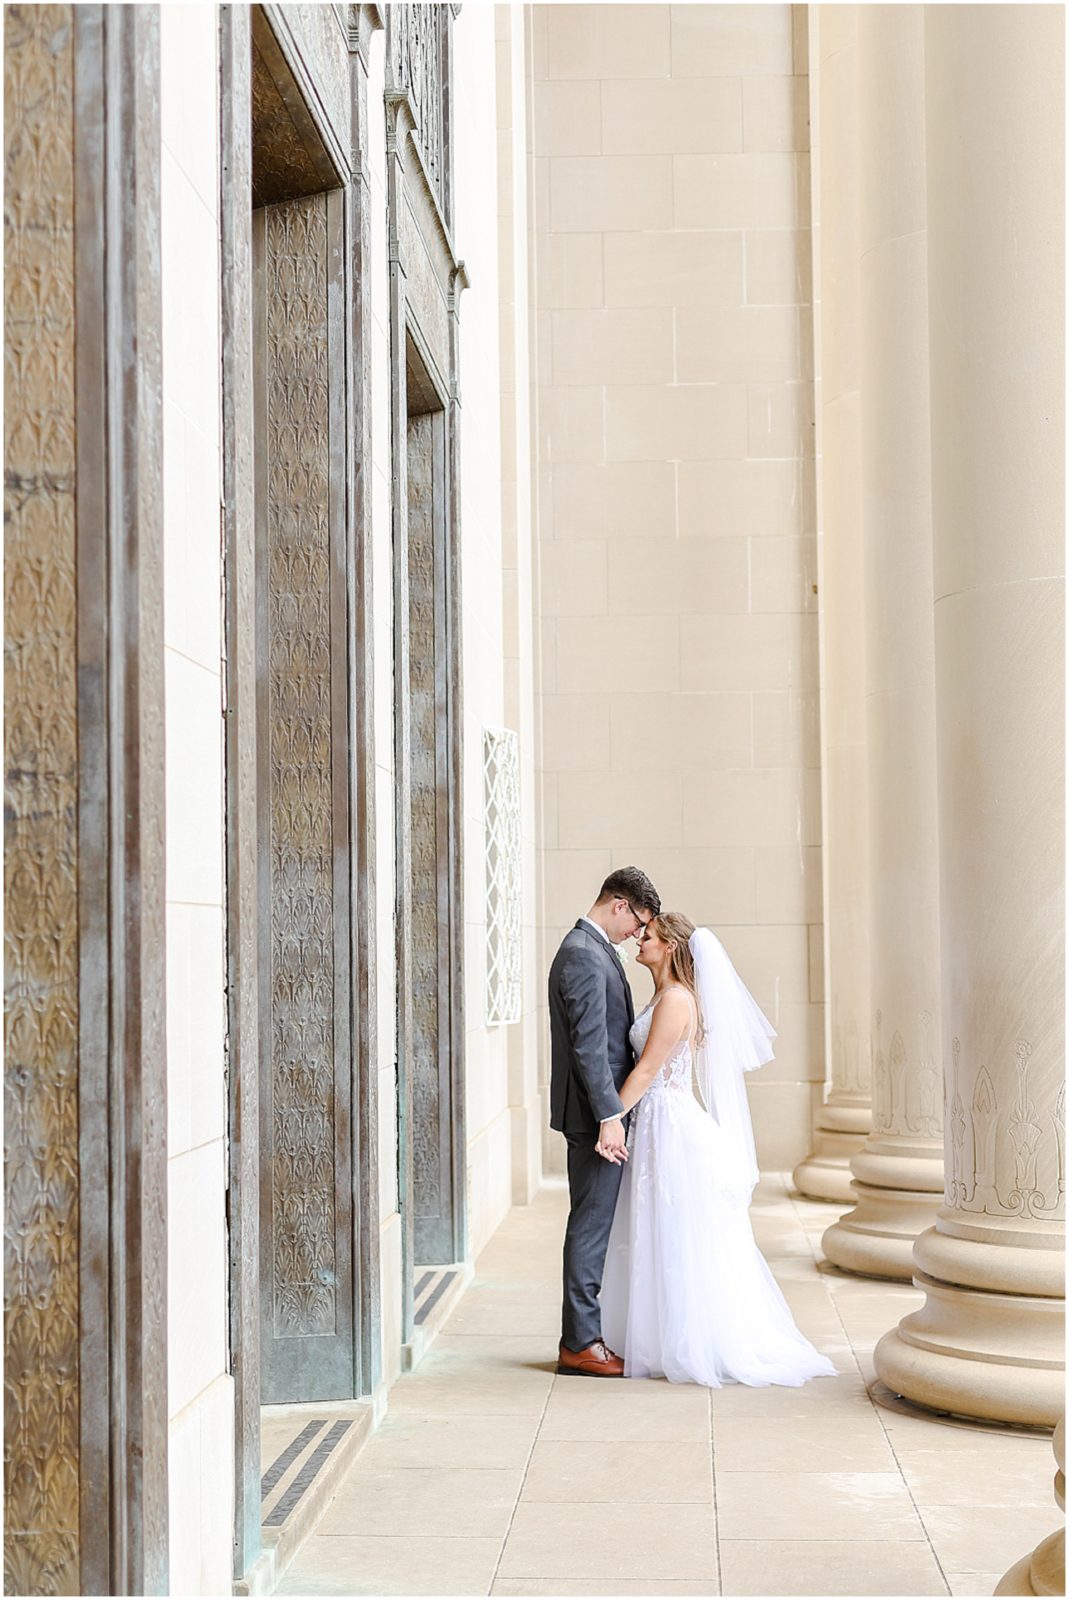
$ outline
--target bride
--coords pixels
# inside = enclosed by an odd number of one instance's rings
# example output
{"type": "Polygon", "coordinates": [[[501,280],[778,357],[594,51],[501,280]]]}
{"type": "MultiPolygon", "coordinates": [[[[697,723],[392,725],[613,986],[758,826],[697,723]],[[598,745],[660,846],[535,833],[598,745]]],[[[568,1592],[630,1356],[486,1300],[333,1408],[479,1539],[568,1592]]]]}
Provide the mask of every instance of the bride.
{"type": "MultiPolygon", "coordinates": [[[[743,985],[716,935],[677,913],[663,913],[648,923],[636,958],[654,976],[654,999],[634,1022],[629,1036],[638,1061],[620,1091],[625,1112],[635,1108],[603,1277],[601,1301],[605,1342],[623,1355],[626,1377],[664,1376],[670,1380],[719,1387],[726,1383],[800,1385],[813,1376],[834,1374],[836,1368],[799,1333],[784,1298],[754,1240],[748,1210],[758,1171],[743,1074],[772,1060],[775,1032],[743,985]]],[[[611,1161],[615,1155],[599,1143],[598,1151],[611,1161]]]]}

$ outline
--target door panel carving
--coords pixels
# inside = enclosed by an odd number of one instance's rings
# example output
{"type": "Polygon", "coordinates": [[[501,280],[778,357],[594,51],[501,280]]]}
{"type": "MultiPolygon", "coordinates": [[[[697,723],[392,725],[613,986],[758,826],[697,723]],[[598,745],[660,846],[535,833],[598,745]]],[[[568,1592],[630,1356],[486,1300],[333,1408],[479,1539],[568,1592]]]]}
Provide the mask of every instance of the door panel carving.
{"type": "Polygon", "coordinates": [[[341,217],[327,193],[270,205],[258,214],[259,405],[257,521],[261,543],[260,748],[263,866],[269,875],[261,901],[265,1089],[262,1108],[263,1372],[266,1400],[338,1399],[352,1393],[352,1224],[349,1137],[350,1093],[347,987],[348,911],[344,577],[341,569],[342,511],[332,490],[333,455],[341,443],[332,424],[332,384],[344,382],[344,364],[332,332],[338,285],[331,283],[332,233],[341,217]]]}
{"type": "Polygon", "coordinates": [[[7,10],[5,32],[5,810],[5,1588],[9,1593],[79,1593],[79,1278],[78,1039],[79,1023],[77,642],[76,621],[73,49],[70,6],[13,6],[7,10]]]}

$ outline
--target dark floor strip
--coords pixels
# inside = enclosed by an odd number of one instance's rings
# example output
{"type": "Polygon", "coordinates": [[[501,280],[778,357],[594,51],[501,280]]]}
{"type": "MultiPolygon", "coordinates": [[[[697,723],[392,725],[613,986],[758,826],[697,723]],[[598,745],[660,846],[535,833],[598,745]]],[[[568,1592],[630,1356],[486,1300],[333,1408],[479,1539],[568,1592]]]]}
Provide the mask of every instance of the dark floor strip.
{"type": "Polygon", "coordinates": [[[279,1526],[285,1522],[338,1443],[351,1426],[351,1421],[341,1421],[334,1424],[326,1436],[317,1447],[271,1512],[264,1520],[264,1526],[270,1527],[279,1526]]]}
{"type": "Polygon", "coordinates": [[[421,1325],[456,1275],[456,1271],[449,1271],[444,1273],[433,1291],[419,1307],[415,1313],[415,1324],[421,1325]]]}
{"type": "Polygon", "coordinates": [[[414,1289],[414,1297],[417,1299],[430,1283],[434,1276],[434,1270],[432,1269],[423,1273],[423,1274],[416,1283],[414,1289]]]}
{"type": "Polygon", "coordinates": [[[265,1499],[276,1486],[289,1467],[325,1424],[325,1419],[309,1422],[298,1436],[288,1445],[267,1470],[261,1481],[261,1497],[265,1499]]]}

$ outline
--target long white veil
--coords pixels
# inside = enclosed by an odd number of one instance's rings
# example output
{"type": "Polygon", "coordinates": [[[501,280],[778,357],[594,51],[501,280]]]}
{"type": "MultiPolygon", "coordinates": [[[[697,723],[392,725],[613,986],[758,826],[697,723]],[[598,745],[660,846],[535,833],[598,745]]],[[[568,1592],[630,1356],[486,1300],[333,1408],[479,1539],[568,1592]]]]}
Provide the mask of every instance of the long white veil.
{"type": "Polygon", "coordinates": [[[695,1081],[705,1108],[724,1134],[722,1154],[717,1164],[717,1186],[731,1202],[747,1205],[759,1175],[744,1075],[773,1059],[776,1032],[747,990],[719,939],[709,928],[697,928],[688,942],[695,964],[696,985],[705,1035],[695,1056],[695,1081]]]}

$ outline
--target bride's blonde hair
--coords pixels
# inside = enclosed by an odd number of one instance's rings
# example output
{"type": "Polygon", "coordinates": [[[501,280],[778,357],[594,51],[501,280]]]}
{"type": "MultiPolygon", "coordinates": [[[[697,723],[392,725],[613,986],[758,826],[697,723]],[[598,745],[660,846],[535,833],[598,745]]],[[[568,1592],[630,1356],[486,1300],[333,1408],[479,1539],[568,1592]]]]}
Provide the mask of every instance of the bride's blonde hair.
{"type": "Polygon", "coordinates": [[[697,991],[694,961],[689,942],[695,930],[695,926],[684,914],[675,912],[661,912],[649,922],[648,929],[656,933],[663,941],[672,946],[669,957],[669,972],[672,979],[688,990],[694,1000],[697,1017],[696,1046],[702,1043],[705,1033],[700,1001],[697,991]]]}

